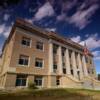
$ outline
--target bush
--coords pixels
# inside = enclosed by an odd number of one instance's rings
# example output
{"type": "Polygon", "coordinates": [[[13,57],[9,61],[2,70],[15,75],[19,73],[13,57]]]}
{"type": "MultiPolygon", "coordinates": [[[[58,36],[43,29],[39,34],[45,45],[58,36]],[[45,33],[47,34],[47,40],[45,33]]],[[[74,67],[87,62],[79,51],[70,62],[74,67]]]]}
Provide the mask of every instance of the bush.
{"type": "Polygon", "coordinates": [[[28,86],[29,89],[38,89],[38,87],[35,87],[37,86],[33,83],[29,83],[28,86]]]}

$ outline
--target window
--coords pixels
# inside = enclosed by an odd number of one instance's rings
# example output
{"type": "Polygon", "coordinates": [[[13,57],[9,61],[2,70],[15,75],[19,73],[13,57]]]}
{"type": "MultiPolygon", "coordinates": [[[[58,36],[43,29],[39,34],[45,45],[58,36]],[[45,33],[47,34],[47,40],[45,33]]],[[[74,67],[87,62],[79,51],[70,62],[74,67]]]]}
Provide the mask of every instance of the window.
{"type": "Polygon", "coordinates": [[[62,56],[65,56],[65,54],[66,53],[62,52],[62,56]]]}
{"type": "Polygon", "coordinates": [[[73,76],[73,69],[71,69],[71,73],[73,76]]]}
{"type": "Polygon", "coordinates": [[[19,61],[19,65],[28,65],[29,59],[29,57],[28,56],[20,55],[19,61]]]}
{"type": "Polygon", "coordinates": [[[78,78],[80,81],[80,71],[77,71],[78,78]]]}
{"type": "Polygon", "coordinates": [[[16,86],[26,86],[27,75],[17,75],[16,82],[16,86]]]}
{"type": "Polygon", "coordinates": [[[57,54],[58,45],[54,44],[53,47],[53,54],[57,55],[55,54],[57,54]]]}
{"type": "Polygon", "coordinates": [[[43,50],[43,42],[37,42],[36,44],[36,48],[40,50],[43,50]]]}
{"type": "Polygon", "coordinates": [[[22,45],[29,46],[30,46],[31,41],[30,43],[31,40],[28,38],[24,37],[22,39],[22,43],[21,41],[22,45]]]}
{"type": "Polygon", "coordinates": [[[53,69],[57,69],[57,64],[54,64],[53,67],[53,69]]]}
{"type": "Polygon", "coordinates": [[[66,74],[66,68],[63,68],[63,73],[66,74]]]}
{"type": "Polygon", "coordinates": [[[63,67],[65,67],[65,63],[63,61],[63,67]]]}
{"type": "Polygon", "coordinates": [[[42,86],[42,82],[43,80],[42,76],[35,76],[35,80],[34,81],[36,86],[42,86]]]}
{"type": "Polygon", "coordinates": [[[56,85],[60,85],[60,77],[56,77],[56,85]]]}
{"type": "Polygon", "coordinates": [[[36,58],[35,62],[35,66],[37,67],[41,67],[39,68],[43,67],[43,59],[37,58],[36,58]]]}
{"type": "Polygon", "coordinates": [[[57,64],[54,64],[53,67],[53,72],[56,73],[57,69],[57,64]]]}
{"type": "Polygon", "coordinates": [[[92,60],[90,60],[90,64],[92,64],[92,60]]]}

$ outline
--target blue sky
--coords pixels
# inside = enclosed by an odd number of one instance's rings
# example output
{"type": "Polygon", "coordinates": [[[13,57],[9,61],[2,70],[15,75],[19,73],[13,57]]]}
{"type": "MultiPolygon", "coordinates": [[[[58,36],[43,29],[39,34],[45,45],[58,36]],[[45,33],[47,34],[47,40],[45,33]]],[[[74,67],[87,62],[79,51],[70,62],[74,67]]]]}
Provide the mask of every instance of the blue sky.
{"type": "Polygon", "coordinates": [[[94,59],[97,73],[100,73],[100,0],[0,0],[0,51],[1,53],[2,46],[5,40],[8,36],[12,26],[15,20],[20,17],[29,22],[36,25],[41,27],[49,31],[54,31],[61,35],[65,37],[71,38],[74,41],[83,45],[85,41],[89,50],[94,54],[94,59]]]}

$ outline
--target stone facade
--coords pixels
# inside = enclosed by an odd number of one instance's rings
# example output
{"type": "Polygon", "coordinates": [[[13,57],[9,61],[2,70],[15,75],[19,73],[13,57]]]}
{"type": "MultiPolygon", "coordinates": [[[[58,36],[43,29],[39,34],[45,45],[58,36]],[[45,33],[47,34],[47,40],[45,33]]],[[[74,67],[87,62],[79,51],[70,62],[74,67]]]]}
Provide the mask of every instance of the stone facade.
{"type": "Polygon", "coordinates": [[[2,56],[0,60],[0,87],[5,88],[27,87],[29,83],[35,83],[38,87],[45,88],[60,88],[58,87],[65,88],[84,88],[97,89],[97,86],[100,86],[100,84],[96,79],[96,74],[94,65],[93,60],[93,56],[90,51],[87,57],[86,55],[86,58],[83,52],[84,47],[76,43],[75,43],[69,39],[66,39],[60,36],[53,32],[48,32],[42,29],[32,25],[20,19],[16,21],[12,28],[11,32],[7,40],[4,45],[2,52],[2,56]],[[96,88],[95,86],[96,83],[96,88]]]}

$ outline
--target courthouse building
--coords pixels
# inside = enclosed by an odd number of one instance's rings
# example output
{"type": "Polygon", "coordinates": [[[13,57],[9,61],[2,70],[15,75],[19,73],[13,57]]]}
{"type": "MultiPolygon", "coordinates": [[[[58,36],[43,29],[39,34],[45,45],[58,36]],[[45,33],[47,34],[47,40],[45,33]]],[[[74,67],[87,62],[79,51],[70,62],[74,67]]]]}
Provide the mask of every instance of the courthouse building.
{"type": "Polygon", "coordinates": [[[96,89],[100,89],[100,82],[96,79],[96,75],[95,68],[93,60],[93,56],[90,51],[88,51],[88,55],[85,56],[83,50],[84,52],[84,47],[78,44],[67,38],[62,37],[60,36],[56,33],[47,31],[29,23],[21,19],[18,19],[13,26],[9,36],[5,42],[2,50],[2,54],[0,58],[0,87],[3,88],[12,88],[23,87],[27,87],[29,83],[35,83],[37,87],[46,88],[83,88],[96,89]]]}

